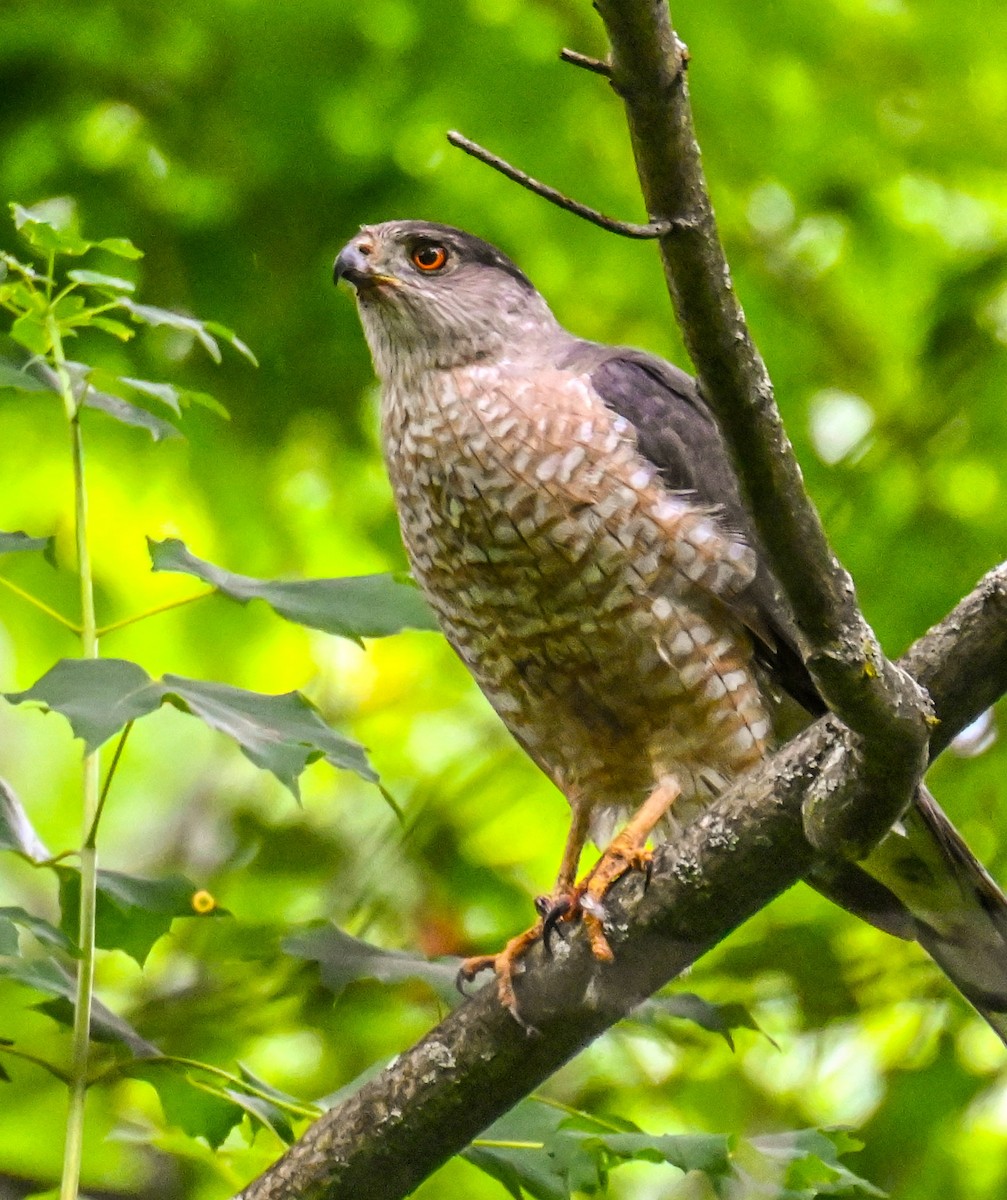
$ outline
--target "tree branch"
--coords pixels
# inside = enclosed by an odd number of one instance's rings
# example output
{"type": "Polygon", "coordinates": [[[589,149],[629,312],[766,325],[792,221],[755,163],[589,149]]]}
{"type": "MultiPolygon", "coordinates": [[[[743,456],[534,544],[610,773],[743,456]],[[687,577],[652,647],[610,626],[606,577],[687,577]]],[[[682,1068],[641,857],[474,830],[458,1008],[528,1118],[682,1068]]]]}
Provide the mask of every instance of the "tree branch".
{"type": "MultiPolygon", "coordinates": [[[[645,891],[640,874],[628,876],[613,888],[609,901],[614,965],[595,961],[581,929],[556,947],[553,959],[545,958],[540,944],[532,947],[517,985],[522,1013],[541,1033],[530,1038],[499,1003],[494,986],[485,987],[379,1075],[317,1121],[280,1161],[239,1195],[241,1200],[399,1200],[583,1047],[808,871],[815,854],[803,834],[802,805],[809,791],[825,782],[841,789],[852,767],[848,735],[831,715],[810,728],[727,793],[673,845],[665,843],[656,854],[650,885],[645,891]]],[[[934,742],[939,749],[1007,689],[1007,562],[985,577],[948,617],[914,645],[902,662],[930,690],[941,721],[934,742]]]]}
{"type": "Polygon", "coordinates": [[[684,68],[684,47],[676,38],[666,4],[652,0],[596,0],[611,43],[610,82],[624,103],[641,185],[651,220],[673,223],[660,243],[667,281],[685,342],[732,453],[772,566],[791,603],[808,644],[807,663],[830,707],[860,739],[861,766],[852,779],[864,801],[842,807],[840,825],[826,838],[832,849],[847,846],[849,853],[860,854],[882,835],[911,797],[924,762],[929,729],[926,696],[884,654],[858,607],[852,580],[831,551],[820,520],[803,487],[802,475],[781,421],[766,368],[750,336],[717,233],[695,136],[684,68]]]}

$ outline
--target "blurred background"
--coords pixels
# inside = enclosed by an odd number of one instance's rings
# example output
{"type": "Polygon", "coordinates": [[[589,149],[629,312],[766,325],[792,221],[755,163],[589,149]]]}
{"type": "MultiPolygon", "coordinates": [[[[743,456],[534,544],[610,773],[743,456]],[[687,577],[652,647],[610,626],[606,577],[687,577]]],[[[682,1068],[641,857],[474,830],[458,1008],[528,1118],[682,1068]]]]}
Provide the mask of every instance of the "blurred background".
{"type": "MultiPolygon", "coordinates": [[[[147,256],[132,266],[142,300],[224,322],[253,347],[259,370],[230,354],[218,369],[177,335],[80,348],[119,370],[214,393],[232,419],[193,409],[184,440],[157,443],[94,412],[85,423],[100,620],[107,623],[199,590],[185,577],[151,574],[143,537],[180,536],[197,555],[251,576],[296,578],[401,570],[406,566],[377,443],[377,395],[351,298],[332,289],[331,260],[360,223],[407,216],[456,223],[498,244],[531,275],[565,324],[587,337],[642,346],[686,365],[653,246],[612,237],[546,205],[445,144],[454,127],[577,198],[630,220],[644,220],[619,102],[602,80],[558,63],[561,45],[603,56],[603,30],[586,0],[298,0],[177,0],[169,6],[129,0],[6,0],[0,8],[0,199],[30,204],[57,194],[76,197],[85,235],[131,237],[147,256]]],[[[816,502],[889,654],[898,654],[1007,553],[1007,8],[998,0],[680,1],[673,17],[691,52],[689,79],[708,179],[735,280],[816,502]]],[[[301,687],[339,727],[363,742],[406,818],[401,825],[376,788],[320,763],[304,775],[302,807],[221,737],[168,708],[135,728],[101,827],[102,865],[146,876],[182,871],[233,914],[217,921],[177,921],[142,970],[116,950],[100,957],[99,996],[160,1047],[234,1069],[239,1060],[273,1085],[310,1100],[333,1092],[411,1043],[437,1021],[443,1005],[423,983],[354,982],[335,996],[312,963],[282,952],[281,939],[320,919],[384,947],[440,955],[492,950],[530,921],[532,896],[551,885],[566,826],[567,806],[513,744],[439,636],[413,632],[359,646],[279,621],[265,606],[213,598],[108,636],[102,652],[164,670],[275,693],[301,687]]],[[[735,1046],[687,1021],[614,1029],[549,1083],[554,1098],[661,1131],[760,1131],[849,1124],[866,1143],[850,1166],[902,1200],[986,1200],[1007,1189],[1007,1109],[1003,1049],[921,954],[849,918],[801,885],[757,916],[677,985],[716,1004],[744,1004],[762,1031],[736,1031],[735,1046]]],[[[85,1183],[94,1191],[219,1200],[266,1166],[283,1148],[274,1135],[233,1132],[216,1154],[167,1120],[150,1085],[126,1079],[89,1094],[85,1183]]],[[[0,529],[58,535],[59,572],[32,555],[8,556],[0,571],[68,613],[75,612],[69,455],[59,403],[0,390],[0,529]]],[[[53,851],[79,844],[78,747],[59,718],[0,705],[0,767],[53,851]]],[[[929,775],[932,790],[997,878],[1007,881],[1007,753],[993,717],[958,757],[947,753],[929,775]]],[[[65,1101],[59,1082],[14,1059],[0,1088],[0,1171],[14,1196],[58,1179],[65,1101]]],[[[26,688],[58,657],[77,653],[73,638],[0,588],[0,689],[26,688]]],[[[34,1007],[38,994],[0,978],[0,1035],[63,1062],[68,1032],[34,1007]]],[[[53,917],[57,897],[49,876],[2,856],[0,900],[53,917]]],[[[497,1200],[502,1186],[456,1159],[416,1194],[497,1200]]],[[[612,1197],[658,1200],[673,1173],[637,1163],[613,1174],[612,1197]]],[[[4,209],[0,247],[24,253],[4,209]]]]}

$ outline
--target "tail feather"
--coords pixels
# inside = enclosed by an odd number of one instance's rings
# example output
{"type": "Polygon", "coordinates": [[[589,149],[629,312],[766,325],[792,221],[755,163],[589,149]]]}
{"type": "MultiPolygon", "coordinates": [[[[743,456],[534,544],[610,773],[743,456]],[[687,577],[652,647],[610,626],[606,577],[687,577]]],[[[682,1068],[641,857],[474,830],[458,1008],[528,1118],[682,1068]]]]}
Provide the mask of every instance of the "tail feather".
{"type": "Polygon", "coordinates": [[[861,863],[817,867],[808,881],[832,900],[888,932],[917,940],[1007,1046],[1007,898],[969,849],[927,789],[921,786],[905,817],[861,863]]]}

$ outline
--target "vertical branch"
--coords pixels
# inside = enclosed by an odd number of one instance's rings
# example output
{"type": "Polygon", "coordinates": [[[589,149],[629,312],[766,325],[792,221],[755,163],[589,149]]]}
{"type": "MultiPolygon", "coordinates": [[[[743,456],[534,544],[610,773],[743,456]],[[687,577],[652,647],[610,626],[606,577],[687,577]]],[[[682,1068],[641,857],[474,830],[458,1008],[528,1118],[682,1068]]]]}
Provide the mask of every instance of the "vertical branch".
{"type": "Polygon", "coordinates": [[[860,789],[874,797],[873,805],[860,804],[830,832],[816,831],[816,843],[860,854],[881,836],[908,803],[925,762],[929,711],[926,698],[913,680],[887,659],[859,609],[852,581],[831,550],[818,515],[805,492],[801,473],[775,404],[771,380],[749,333],[717,232],[694,130],[685,70],[686,52],[676,37],[665,0],[595,0],[611,43],[610,80],[624,104],[641,186],[652,222],[669,221],[671,229],[659,239],[667,281],[683,336],[751,502],[754,519],[772,567],[790,601],[807,642],[807,663],[827,703],[859,737],[860,789]]]}
{"type": "MultiPolygon", "coordinates": [[[[98,753],[85,754],[82,766],[83,824],[84,835],[80,856],[80,898],[78,940],[81,952],[77,973],[68,1113],[60,1200],[77,1200],[83,1148],[84,1120],[94,971],[97,855],[92,834],[98,813],[100,782],[98,753]]],[[[50,313],[47,322],[55,368],[70,432],[74,495],[75,537],[81,608],[81,653],[84,658],[97,658],[99,653],[88,530],[88,510],[82,434],[79,421],[80,405],[75,395],[66,362],[59,329],[55,317],[50,313]]]]}

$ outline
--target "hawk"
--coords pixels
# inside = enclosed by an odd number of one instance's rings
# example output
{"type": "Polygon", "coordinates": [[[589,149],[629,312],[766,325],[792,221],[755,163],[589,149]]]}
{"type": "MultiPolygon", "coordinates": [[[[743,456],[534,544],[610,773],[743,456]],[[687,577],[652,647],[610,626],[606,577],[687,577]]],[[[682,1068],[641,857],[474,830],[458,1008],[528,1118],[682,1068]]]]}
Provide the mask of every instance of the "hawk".
{"type": "MultiPolygon", "coordinates": [[[[646,861],[646,840],[671,837],[784,738],[826,708],[802,660],[793,614],[767,565],[725,446],[695,379],[652,354],[583,340],[563,328],[521,268],[488,242],[452,227],[416,220],[363,226],[336,258],[334,276],[354,286],[360,318],[382,388],[382,443],[410,564],[448,639],[516,740],[563,793],[571,806],[571,825],[554,892],[538,902],[541,919],[497,956],[468,960],[466,975],[493,964],[501,997],[517,1016],[511,973],[526,945],[560,921],[583,915],[597,956],[610,957],[600,898],[617,875],[646,861]],[[580,855],[588,837],[608,850],[585,881],[575,882],[580,855]]],[[[1007,901],[924,788],[904,817],[863,863],[822,863],[808,882],[889,933],[917,940],[1007,1042],[1007,901]]]]}

